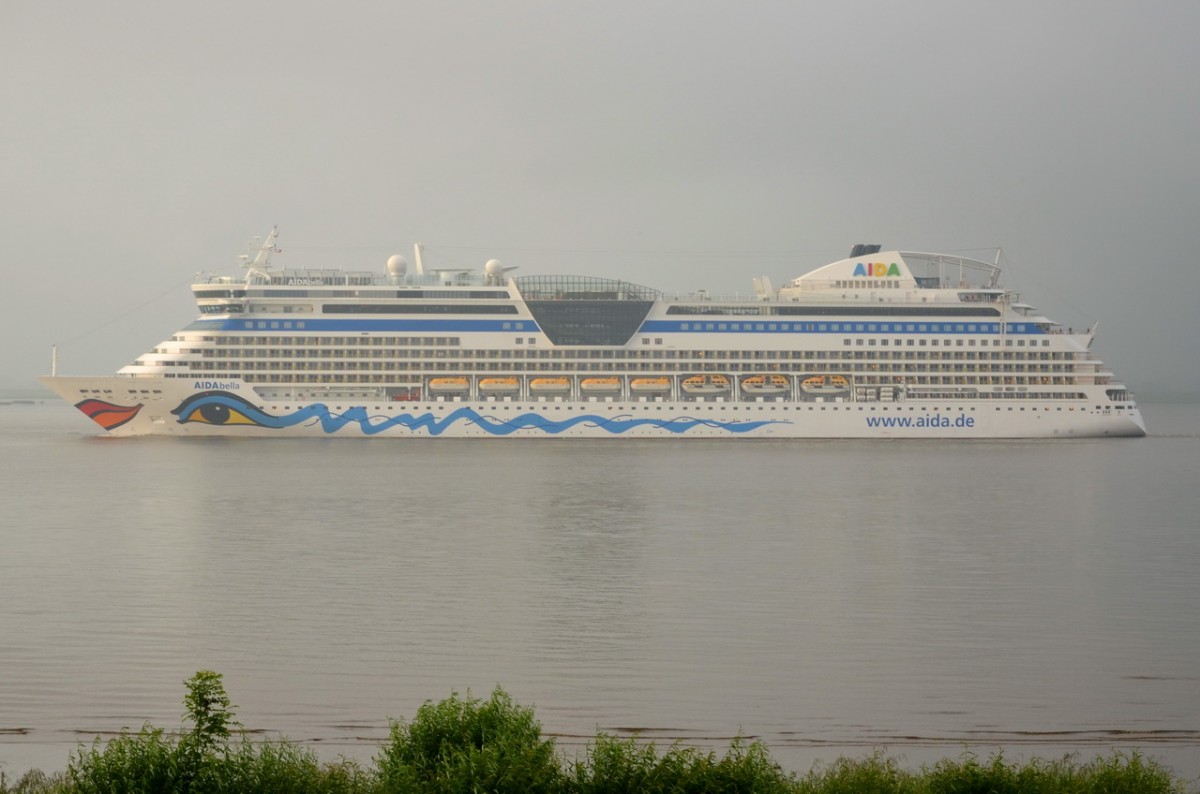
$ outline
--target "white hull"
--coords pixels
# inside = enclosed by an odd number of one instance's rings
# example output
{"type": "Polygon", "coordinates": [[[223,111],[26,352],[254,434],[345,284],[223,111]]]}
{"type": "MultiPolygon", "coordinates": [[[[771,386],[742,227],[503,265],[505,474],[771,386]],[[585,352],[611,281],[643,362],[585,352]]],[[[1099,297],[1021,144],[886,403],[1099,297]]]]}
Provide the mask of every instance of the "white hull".
{"type": "Polygon", "coordinates": [[[115,436],[396,437],[493,438],[927,438],[988,439],[1145,436],[1145,426],[1137,407],[1112,408],[1097,400],[1085,404],[1077,400],[936,400],[877,402],[791,402],[771,400],[712,401],[616,400],[606,398],[519,400],[508,398],[470,401],[451,398],[405,402],[386,402],[351,398],[262,400],[245,382],[112,376],[42,378],[44,383],[115,436]]]}

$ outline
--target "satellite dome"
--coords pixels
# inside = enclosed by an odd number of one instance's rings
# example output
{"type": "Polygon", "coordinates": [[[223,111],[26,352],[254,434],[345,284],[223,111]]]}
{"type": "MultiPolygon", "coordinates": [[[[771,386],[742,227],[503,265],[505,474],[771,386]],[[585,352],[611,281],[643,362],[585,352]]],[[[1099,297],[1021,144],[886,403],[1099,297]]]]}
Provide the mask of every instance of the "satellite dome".
{"type": "Polygon", "coordinates": [[[388,274],[392,276],[405,276],[407,268],[407,262],[403,256],[399,255],[393,255],[388,258],[386,266],[388,274]]]}
{"type": "Polygon", "coordinates": [[[489,259],[484,266],[484,274],[490,278],[500,278],[503,276],[504,270],[502,263],[496,259],[489,259]]]}

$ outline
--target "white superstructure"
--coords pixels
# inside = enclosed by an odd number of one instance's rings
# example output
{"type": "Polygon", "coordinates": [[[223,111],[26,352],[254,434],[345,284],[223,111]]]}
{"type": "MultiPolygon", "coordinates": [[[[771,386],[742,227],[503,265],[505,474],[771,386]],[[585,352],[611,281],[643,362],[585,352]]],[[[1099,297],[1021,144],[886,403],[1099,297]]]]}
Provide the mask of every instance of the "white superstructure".
{"type": "Polygon", "coordinates": [[[414,273],[401,256],[390,257],[385,273],[275,269],[270,262],[276,239],[274,230],[240,277],[206,276],[192,286],[201,316],[112,377],[45,377],[45,383],[114,435],[370,436],[668,438],[1035,438],[1145,435],[1144,423],[1132,396],[1092,352],[1093,330],[1066,330],[999,285],[999,267],[963,257],[856,246],[849,258],[821,267],[778,288],[755,278],[755,297],[670,296],[630,282],[575,276],[513,277],[494,259],[479,273],[424,268],[418,247],[414,273]]]}

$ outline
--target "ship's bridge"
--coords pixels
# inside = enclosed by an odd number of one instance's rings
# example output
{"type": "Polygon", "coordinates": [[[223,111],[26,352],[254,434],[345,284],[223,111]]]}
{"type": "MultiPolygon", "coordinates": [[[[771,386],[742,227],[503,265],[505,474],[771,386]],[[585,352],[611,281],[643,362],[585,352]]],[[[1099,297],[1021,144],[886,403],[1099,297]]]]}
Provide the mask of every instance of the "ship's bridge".
{"type": "Polygon", "coordinates": [[[624,281],[586,276],[551,275],[514,277],[513,281],[537,323],[555,345],[625,345],[641,325],[660,293],[654,289],[624,281]]]}

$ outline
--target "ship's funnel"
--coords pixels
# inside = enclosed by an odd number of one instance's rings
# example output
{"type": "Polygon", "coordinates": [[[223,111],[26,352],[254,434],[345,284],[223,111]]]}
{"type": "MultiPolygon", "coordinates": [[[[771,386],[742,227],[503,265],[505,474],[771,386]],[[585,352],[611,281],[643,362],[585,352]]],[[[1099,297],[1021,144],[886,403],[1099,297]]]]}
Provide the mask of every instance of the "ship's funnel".
{"type": "Polygon", "coordinates": [[[881,249],[881,244],[855,244],[852,249],[850,254],[850,258],[855,258],[871,254],[878,253],[881,249]]]}

